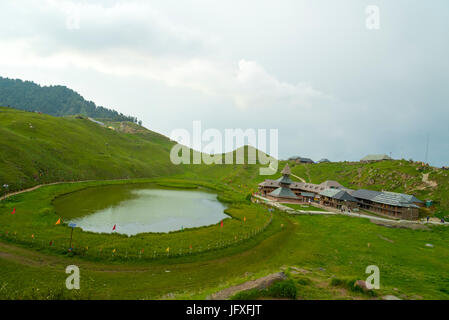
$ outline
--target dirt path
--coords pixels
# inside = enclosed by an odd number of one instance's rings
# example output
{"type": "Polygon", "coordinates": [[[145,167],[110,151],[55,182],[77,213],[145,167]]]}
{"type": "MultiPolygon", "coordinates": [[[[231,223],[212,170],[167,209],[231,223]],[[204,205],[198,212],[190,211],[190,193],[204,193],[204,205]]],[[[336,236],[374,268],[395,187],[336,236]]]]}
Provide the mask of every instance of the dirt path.
{"type": "Polygon", "coordinates": [[[436,188],[438,186],[437,182],[430,180],[429,179],[429,173],[425,173],[427,174],[423,174],[422,178],[422,182],[426,183],[429,186],[433,188],[436,188]]]}
{"type": "Polygon", "coordinates": [[[226,300],[239,292],[248,290],[253,289],[264,289],[268,287],[276,281],[283,280],[287,278],[283,272],[278,272],[280,273],[275,273],[261,278],[249,281],[243,283],[235,286],[230,287],[215,293],[206,298],[209,300],[226,300]]]}
{"type": "Polygon", "coordinates": [[[290,175],[300,180],[301,182],[306,183],[306,180],[296,175],[292,174],[290,175]]]}
{"type": "Polygon", "coordinates": [[[46,186],[69,183],[71,184],[76,183],[90,182],[99,181],[117,181],[132,180],[130,179],[110,179],[106,180],[92,180],[72,181],[63,181],[37,185],[33,187],[14,192],[10,193],[7,194],[0,197],[0,201],[12,196],[19,194],[33,191],[41,187],[46,186]]]}

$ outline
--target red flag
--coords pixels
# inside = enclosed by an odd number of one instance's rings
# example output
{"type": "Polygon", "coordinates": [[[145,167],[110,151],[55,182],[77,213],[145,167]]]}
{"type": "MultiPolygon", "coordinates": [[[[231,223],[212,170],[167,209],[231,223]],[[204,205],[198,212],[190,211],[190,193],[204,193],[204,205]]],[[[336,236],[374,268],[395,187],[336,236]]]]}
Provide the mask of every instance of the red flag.
{"type": "Polygon", "coordinates": [[[116,230],[116,225],[115,223],[112,229],[113,231],[116,230]]]}
{"type": "Polygon", "coordinates": [[[223,219],[221,222],[221,227],[223,227],[223,219]]]}
{"type": "Polygon", "coordinates": [[[11,214],[14,215],[16,212],[16,208],[14,208],[11,214]]]}

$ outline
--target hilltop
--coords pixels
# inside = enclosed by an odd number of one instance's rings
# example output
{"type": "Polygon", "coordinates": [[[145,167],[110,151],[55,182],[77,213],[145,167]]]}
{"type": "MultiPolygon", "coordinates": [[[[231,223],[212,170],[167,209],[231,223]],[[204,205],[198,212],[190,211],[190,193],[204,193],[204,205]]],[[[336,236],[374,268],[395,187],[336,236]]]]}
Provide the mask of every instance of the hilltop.
{"type": "Polygon", "coordinates": [[[138,123],[137,117],[127,116],[110,109],[101,106],[97,106],[94,102],[85,100],[80,94],[71,89],[64,86],[42,86],[30,81],[23,81],[19,79],[10,79],[0,77],[0,106],[9,106],[20,110],[40,112],[55,116],[61,116],[81,114],[98,119],[107,119],[117,121],[128,121],[138,123]]]}

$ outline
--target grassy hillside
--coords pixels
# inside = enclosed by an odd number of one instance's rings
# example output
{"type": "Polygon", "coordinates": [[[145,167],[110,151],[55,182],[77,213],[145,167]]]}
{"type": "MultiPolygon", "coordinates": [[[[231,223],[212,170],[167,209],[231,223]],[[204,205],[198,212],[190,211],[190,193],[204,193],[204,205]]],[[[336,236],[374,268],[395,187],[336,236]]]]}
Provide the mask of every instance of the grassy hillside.
{"type": "Polygon", "coordinates": [[[22,111],[9,108],[0,108],[0,184],[8,183],[12,191],[40,184],[58,181],[100,179],[111,179],[160,176],[180,172],[182,168],[172,165],[169,159],[169,152],[173,143],[168,138],[140,127],[138,132],[126,133],[104,127],[92,122],[87,119],[75,116],[59,118],[43,114],[22,111]]]}

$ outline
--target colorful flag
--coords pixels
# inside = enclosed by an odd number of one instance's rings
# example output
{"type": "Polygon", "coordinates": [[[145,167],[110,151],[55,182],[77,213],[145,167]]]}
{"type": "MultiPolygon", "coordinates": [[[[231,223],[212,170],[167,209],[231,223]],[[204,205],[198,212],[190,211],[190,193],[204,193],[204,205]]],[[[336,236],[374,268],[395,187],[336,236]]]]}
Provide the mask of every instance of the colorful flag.
{"type": "Polygon", "coordinates": [[[220,225],[222,229],[223,225],[223,220],[222,220],[220,225]]]}
{"type": "Polygon", "coordinates": [[[13,216],[16,212],[16,208],[13,208],[13,211],[11,213],[13,216]]]}
{"type": "Polygon", "coordinates": [[[57,222],[54,224],[57,225],[61,224],[61,218],[59,218],[57,222]]]}
{"type": "Polygon", "coordinates": [[[116,225],[115,223],[112,229],[113,231],[116,230],[116,225]]]}
{"type": "Polygon", "coordinates": [[[34,240],[34,236],[35,237],[33,233],[31,236],[34,240]]]}
{"type": "Polygon", "coordinates": [[[167,246],[166,252],[169,252],[170,250],[169,246],[168,248],[167,246]]]}
{"type": "Polygon", "coordinates": [[[246,222],[246,217],[244,217],[244,222],[246,222]]]}

